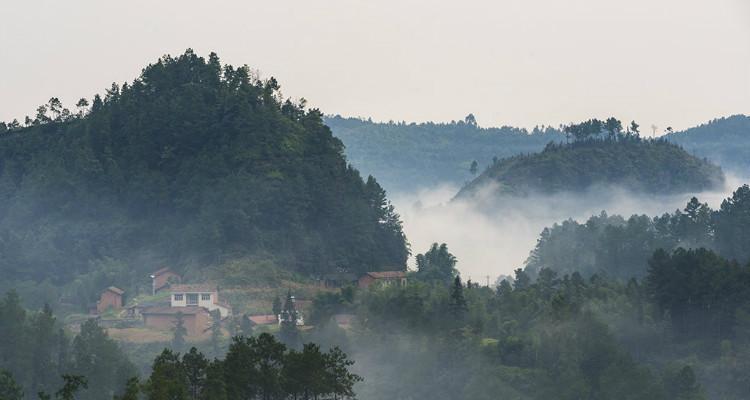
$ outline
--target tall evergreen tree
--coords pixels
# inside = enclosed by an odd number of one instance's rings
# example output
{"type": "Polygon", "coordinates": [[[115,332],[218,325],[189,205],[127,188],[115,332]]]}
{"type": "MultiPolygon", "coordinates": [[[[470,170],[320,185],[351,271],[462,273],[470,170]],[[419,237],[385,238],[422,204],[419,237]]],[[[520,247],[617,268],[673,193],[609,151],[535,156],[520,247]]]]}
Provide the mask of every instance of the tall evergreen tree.
{"type": "Polygon", "coordinates": [[[295,349],[300,343],[299,332],[297,327],[298,315],[295,304],[295,299],[290,289],[287,296],[281,315],[279,336],[281,341],[288,346],[295,349]]]}
{"type": "Polygon", "coordinates": [[[175,313],[175,320],[173,330],[172,328],[173,335],[171,343],[171,347],[176,351],[179,351],[185,348],[186,342],[185,338],[188,332],[184,324],[184,315],[180,312],[175,313]]]}

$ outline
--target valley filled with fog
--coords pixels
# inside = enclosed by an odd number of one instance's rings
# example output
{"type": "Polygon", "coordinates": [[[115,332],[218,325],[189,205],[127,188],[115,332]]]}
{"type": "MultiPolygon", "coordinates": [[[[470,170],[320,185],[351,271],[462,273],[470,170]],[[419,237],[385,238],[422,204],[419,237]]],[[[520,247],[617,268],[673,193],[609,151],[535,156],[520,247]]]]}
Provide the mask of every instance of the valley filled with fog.
{"type": "MultiPolygon", "coordinates": [[[[430,189],[422,189],[412,192],[397,192],[390,195],[395,206],[403,221],[405,233],[409,239],[413,255],[426,251],[432,243],[447,243],[451,252],[459,260],[457,265],[462,277],[484,285],[488,278],[491,285],[499,276],[512,275],[515,268],[521,268],[544,228],[563,221],[569,218],[583,223],[590,217],[604,211],[610,215],[619,214],[626,218],[635,214],[653,217],[683,208],[693,195],[715,209],[739,186],[747,184],[750,180],[728,172],[725,184],[721,190],[660,196],[633,192],[615,187],[596,187],[582,193],[539,194],[523,198],[506,197],[498,198],[491,194],[493,188],[487,187],[476,199],[453,199],[460,187],[450,184],[439,185],[430,189]]],[[[414,256],[409,259],[409,268],[414,269],[414,256]]]]}

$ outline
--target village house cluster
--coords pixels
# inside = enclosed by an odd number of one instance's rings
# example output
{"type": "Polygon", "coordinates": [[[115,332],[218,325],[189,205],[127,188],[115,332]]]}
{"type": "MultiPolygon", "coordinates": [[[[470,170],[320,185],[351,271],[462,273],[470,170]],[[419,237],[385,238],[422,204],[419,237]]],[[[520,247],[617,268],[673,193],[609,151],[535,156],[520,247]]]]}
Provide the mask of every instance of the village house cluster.
{"type": "MultiPolygon", "coordinates": [[[[95,306],[91,307],[92,312],[100,315],[110,311],[123,311],[126,318],[132,321],[140,321],[146,326],[161,330],[172,330],[180,317],[189,335],[200,335],[207,332],[216,317],[223,321],[232,315],[232,307],[221,299],[218,285],[207,283],[183,284],[181,275],[166,266],[150,274],[151,284],[151,295],[155,296],[160,293],[168,292],[168,298],[150,302],[135,302],[127,306],[124,300],[125,293],[122,289],[112,286],[103,290],[95,306]]],[[[402,271],[378,271],[365,273],[360,275],[344,272],[329,274],[319,280],[320,285],[327,288],[339,288],[351,286],[363,289],[374,287],[385,287],[393,285],[404,286],[408,283],[406,273],[402,271]]],[[[271,314],[246,316],[250,325],[270,325],[279,323],[281,316],[271,314]]],[[[305,324],[301,312],[297,320],[298,325],[305,324]]]]}
{"type": "MultiPolygon", "coordinates": [[[[153,296],[163,292],[168,292],[168,299],[151,302],[139,302],[128,306],[125,313],[126,318],[133,320],[141,320],[144,325],[162,330],[171,330],[176,324],[178,318],[182,318],[183,323],[189,335],[200,335],[208,330],[214,318],[219,318],[223,320],[231,316],[231,307],[220,299],[218,286],[211,284],[182,284],[182,276],[169,268],[162,268],[150,274],[152,285],[151,292],[153,296]]],[[[125,307],[124,296],[124,291],[115,287],[108,287],[101,294],[95,308],[98,314],[103,314],[109,310],[120,311],[125,307]]]]}

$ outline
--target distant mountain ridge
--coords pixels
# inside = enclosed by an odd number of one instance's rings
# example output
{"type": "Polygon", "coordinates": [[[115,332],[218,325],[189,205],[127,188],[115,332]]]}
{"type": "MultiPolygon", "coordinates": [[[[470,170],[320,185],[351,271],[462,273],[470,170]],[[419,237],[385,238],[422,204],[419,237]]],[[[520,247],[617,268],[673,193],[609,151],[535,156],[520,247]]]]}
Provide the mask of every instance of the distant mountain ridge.
{"type": "Polygon", "coordinates": [[[484,128],[477,126],[473,116],[469,115],[463,120],[446,123],[412,123],[396,122],[380,123],[362,119],[337,116],[324,117],[324,121],[344,144],[347,159],[363,173],[373,175],[389,192],[412,191],[418,188],[428,188],[447,183],[459,186],[473,178],[472,163],[476,161],[476,172],[480,171],[497,159],[524,153],[532,153],[542,150],[547,143],[564,141],[565,137],[560,130],[550,127],[540,127],[531,131],[505,126],[497,128],[484,128]]]}
{"type": "Polygon", "coordinates": [[[665,139],[680,145],[687,151],[701,157],[705,157],[716,163],[720,164],[723,168],[745,176],[750,173],[750,116],[739,114],[712,120],[704,124],[678,132],[665,135],[665,139]]]}
{"type": "MultiPolygon", "coordinates": [[[[460,186],[477,177],[471,173],[472,162],[476,161],[479,172],[492,164],[495,158],[499,159],[542,151],[549,142],[561,143],[566,141],[563,127],[541,127],[528,131],[524,129],[505,126],[497,128],[483,128],[477,126],[472,115],[463,120],[443,123],[374,122],[368,119],[327,116],[324,121],[345,145],[345,152],[349,161],[361,171],[374,176],[390,191],[409,191],[446,183],[460,186]]],[[[696,127],[662,136],[665,140],[681,145],[686,151],[699,157],[704,157],[730,171],[741,174],[745,171],[750,171],[750,117],[742,114],[716,119],[696,127]]]]}

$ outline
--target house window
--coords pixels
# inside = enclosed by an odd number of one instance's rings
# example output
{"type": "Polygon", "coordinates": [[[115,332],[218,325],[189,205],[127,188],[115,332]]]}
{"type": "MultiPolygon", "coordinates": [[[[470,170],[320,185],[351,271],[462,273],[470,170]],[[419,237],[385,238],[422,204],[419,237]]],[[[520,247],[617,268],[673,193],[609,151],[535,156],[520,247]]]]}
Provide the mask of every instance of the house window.
{"type": "Polygon", "coordinates": [[[174,301],[183,301],[183,294],[174,294],[174,301]]]}
{"type": "Polygon", "coordinates": [[[198,294],[196,293],[189,293],[185,296],[187,296],[187,305],[198,305],[198,294]]]}
{"type": "Polygon", "coordinates": [[[201,300],[204,301],[210,301],[211,299],[211,294],[209,293],[205,293],[201,294],[201,300]]]}

